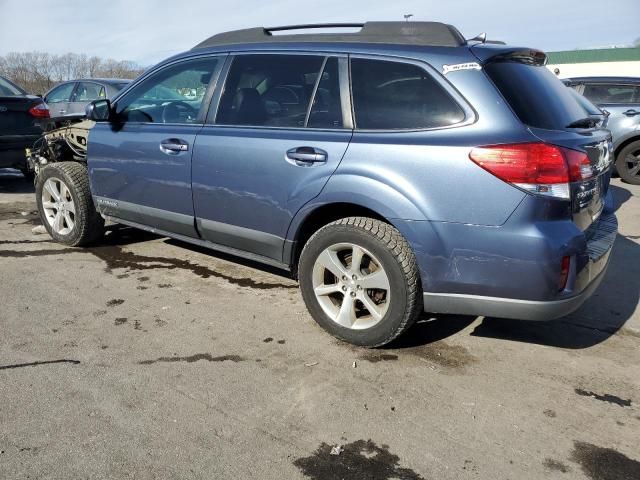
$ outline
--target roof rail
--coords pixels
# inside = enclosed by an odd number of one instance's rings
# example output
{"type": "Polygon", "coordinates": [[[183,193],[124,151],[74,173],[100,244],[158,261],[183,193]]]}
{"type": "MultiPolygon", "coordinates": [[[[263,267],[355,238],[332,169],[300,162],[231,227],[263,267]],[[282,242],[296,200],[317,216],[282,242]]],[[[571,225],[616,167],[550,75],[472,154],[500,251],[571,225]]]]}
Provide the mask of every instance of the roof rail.
{"type": "Polygon", "coordinates": [[[268,42],[336,42],[377,43],[407,45],[456,47],[466,44],[466,40],[454,26],[438,22],[388,22],[310,24],[284,26],[268,28],[258,27],[226,32],[215,35],[196,45],[194,49],[233,44],[268,42]],[[331,28],[361,28],[358,32],[285,34],[273,35],[273,32],[316,29],[329,29],[331,28]]]}

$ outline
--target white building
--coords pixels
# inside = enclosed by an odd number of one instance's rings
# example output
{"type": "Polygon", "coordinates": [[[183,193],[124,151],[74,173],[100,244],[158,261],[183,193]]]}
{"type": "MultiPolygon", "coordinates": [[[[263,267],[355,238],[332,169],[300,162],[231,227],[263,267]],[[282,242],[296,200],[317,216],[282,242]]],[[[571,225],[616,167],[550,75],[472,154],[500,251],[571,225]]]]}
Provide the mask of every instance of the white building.
{"type": "Polygon", "coordinates": [[[631,48],[610,48],[602,49],[547,52],[548,62],[547,67],[557,74],[559,78],[590,76],[627,76],[640,77],[640,46],[631,48]]]}

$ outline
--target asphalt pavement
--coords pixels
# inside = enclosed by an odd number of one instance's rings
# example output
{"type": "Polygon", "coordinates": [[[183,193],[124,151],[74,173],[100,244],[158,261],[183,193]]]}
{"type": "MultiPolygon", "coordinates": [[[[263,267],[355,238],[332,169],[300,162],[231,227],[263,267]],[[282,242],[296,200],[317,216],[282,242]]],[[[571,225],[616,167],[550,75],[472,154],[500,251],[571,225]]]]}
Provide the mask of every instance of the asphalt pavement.
{"type": "Polygon", "coordinates": [[[573,315],[549,323],[426,314],[402,339],[386,349],[364,350],[341,343],[322,331],[307,313],[296,284],[280,271],[127,228],[111,227],[102,243],[83,250],[53,243],[48,235],[31,233],[38,220],[32,186],[18,174],[0,170],[0,479],[299,479],[571,479],[640,479],[640,187],[612,181],[620,227],[608,273],[597,293],[573,315]]]}

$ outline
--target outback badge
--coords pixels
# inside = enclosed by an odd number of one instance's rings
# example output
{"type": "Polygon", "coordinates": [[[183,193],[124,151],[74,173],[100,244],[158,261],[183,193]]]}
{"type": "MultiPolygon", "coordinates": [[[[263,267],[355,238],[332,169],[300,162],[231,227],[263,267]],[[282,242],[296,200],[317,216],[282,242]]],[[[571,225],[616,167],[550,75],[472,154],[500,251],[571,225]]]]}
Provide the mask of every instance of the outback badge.
{"type": "Polygon", "coordinates": [[[446,74],[450,72],[462,70],[481,70],[481,65],[475,62],[471,62],[467,63],[448,65],[443,65],[443,74],[447,75],[446,74]]]}

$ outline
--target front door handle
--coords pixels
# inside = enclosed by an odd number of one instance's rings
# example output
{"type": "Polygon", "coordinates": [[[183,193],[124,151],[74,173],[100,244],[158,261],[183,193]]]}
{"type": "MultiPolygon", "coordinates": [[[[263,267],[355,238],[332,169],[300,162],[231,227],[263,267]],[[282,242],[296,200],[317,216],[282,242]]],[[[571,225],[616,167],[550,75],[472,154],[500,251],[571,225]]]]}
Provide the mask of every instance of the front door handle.
{"type": "Polygon", "coordinates": [[[163,140],[160,144],[160,150],[164,153],[171,155],[175,155],[189,150],[189,144],[185,141],[181,139],[173,138],[163,140]]]}
{"type": "Polygon", "coordinates": [[[328,156],[324,150],[312,147],[298,147],[288,150],[286,153],[285,159],[289,162],[297,166],[310,166],[317,164],[326,163],[328,156]]]}
{"type": "Polygon", "coordinates": [[[630,109],[623,112],[623,114],[627,116],[632,116],[639,115],[640,113],[640,111],[634,110],[635,109],[630,109]]]}

